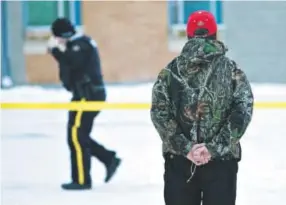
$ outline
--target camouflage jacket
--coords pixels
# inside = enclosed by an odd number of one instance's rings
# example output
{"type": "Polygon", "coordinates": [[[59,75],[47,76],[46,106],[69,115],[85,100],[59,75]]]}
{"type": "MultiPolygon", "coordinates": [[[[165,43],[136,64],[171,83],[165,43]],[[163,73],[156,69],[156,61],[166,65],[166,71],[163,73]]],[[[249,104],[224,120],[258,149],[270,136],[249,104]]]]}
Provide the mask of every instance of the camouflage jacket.
{"type": "Polygon", "coordinates": [[[195,38],[189,40],[183,48],[181,54],[172,61],[160,72],[152,90],[152,96],[151,119],[163,142],[163,153],[169,152],[185,156],[187,155],[193,145],[197,143],[205,143],[213,159],[241,159],[241,149],[239,141],[242,136],[245,132],[252,118],[253,106],[253,94],[249,83],[243,71],[239,69],[235,62],[224,56],[227,50],[223,43],[219,41],[195,38]]]}

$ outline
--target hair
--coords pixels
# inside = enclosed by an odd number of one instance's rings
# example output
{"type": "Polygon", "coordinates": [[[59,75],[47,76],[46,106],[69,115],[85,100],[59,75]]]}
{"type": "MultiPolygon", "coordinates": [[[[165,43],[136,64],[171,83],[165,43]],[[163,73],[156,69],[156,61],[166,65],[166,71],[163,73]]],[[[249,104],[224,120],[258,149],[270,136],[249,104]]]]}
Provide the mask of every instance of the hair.
{"type": "MultiPolygon", "coordinates": [[[[194,33],[196,38],[197,37],[208,39],[211,40],[216,40],[217,38],[217,33],[210,35],[208,35],[208,30],[206,29],[197,29],[197,31],[196,29],[194,33]]],[[[188,36],[188,39],[194,38],[195,37],[188,36]]]]}

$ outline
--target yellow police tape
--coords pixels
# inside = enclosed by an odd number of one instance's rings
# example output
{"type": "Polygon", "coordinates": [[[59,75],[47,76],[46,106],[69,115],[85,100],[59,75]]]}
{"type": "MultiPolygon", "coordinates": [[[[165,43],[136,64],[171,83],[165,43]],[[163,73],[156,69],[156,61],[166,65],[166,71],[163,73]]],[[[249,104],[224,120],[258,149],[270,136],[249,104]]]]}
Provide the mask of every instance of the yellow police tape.
{"type": "MultiPolygon", "coordinates": [[[[16,102],[16,103],[11,102],[1,103],[1,109],[10,109],[15,110],[13,109],[28,110],[71,110],[76,111],[80,110],[85,111],[110,110],[143,110],[150,109],[151,105],[150,103],[121,103],[99,102],[93,102],[89,101],[91,102],[78,102],[56,103],[40,103],[36,102],[36,103],[31,102],[27,103],[16,102]]],[[[254,108],[261,109],[286,109],[286,102],[257,102],[254,104],[254,108]]]]}

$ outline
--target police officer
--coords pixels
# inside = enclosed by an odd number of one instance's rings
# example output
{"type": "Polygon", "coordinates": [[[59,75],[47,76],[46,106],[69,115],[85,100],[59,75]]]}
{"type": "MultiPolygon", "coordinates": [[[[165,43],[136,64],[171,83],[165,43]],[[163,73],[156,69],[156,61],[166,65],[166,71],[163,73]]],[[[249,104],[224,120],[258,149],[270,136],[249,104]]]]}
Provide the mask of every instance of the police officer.
{"type": "MultiPolygon", "coordinates": [[[[48,44],[48,50],[57,62],[59,67],[59,76],[62,83],[65,88],[72,93],[72,101],[106,101],[106,94],[101,69],[100,60],[96,42],[87,36],[76,32],[75,28],[69,20],[65,18],[59,18],[52,23],[51,30],[53,35],[48,44]]],[[[67,129],[68,135],[68,143],[71,154],[71,173],[72,183],[62,184],[62,188],[66,190],[79,190],[92,188],[92,180],[90,174],[91,156],[94,156],[104,164],[106,168],[106,175],[105,182],[108,182],[114,174],[121,161],[116,155],[114,151],[107,150],[90,137],[91,132],[94,119],[98,115],[100,111],[70,111],[69,114],[67,129]]]]}

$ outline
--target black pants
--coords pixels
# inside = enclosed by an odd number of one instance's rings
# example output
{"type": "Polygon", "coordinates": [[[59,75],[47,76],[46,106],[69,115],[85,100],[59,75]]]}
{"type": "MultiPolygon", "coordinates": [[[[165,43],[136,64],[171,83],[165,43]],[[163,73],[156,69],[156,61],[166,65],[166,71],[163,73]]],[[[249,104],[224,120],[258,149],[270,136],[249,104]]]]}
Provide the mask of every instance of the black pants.
{"type": "Polygon", "coordinates": [[[187,181],[191,175],[191,169],[192,163],[184,157],[170,154],[166,154],[165,159],[165,171],[164,178],[165,184],[164,191],[165,205],[200,205],[201,203],[204,205],[235,205],[236,197],[236,188],[237,180],[238,162],[236,161],[212,161],[205,165],[196,167],[194,175],[187,184],[187,181]]]}
{"type": "Polygon", "coordinates": [[[106,165],[110,163],[112,159],[115,155],[115,152],[105,149],[102,145],[98,144],[95,140],[91,139],[90,134],[92,129],[94,118],[100,113],[98,112],[69,111],[68,132],[68,144],[70,149],[71,155],[71,173],[73,182],[81,184],[90,184],[91,182],[90,170],[91,164],[91,156],[95,156],[99,160],[106,165]]]}

